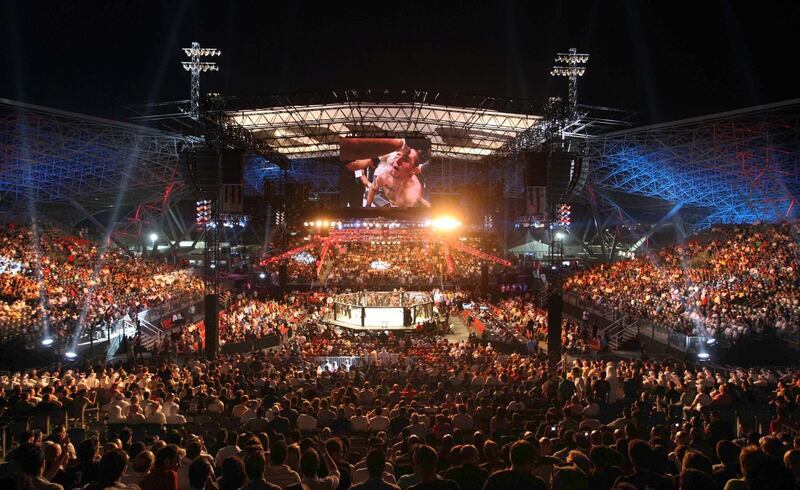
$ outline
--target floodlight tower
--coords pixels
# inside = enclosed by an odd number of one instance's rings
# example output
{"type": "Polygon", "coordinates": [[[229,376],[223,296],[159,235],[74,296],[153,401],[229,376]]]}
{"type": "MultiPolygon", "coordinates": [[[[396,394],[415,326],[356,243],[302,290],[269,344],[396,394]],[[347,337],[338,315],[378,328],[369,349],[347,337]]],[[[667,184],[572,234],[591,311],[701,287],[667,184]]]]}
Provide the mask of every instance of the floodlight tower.
{"type": "Polygon", "coordinates": [[[576,48],[571,48],[568,53],[557,53],[555,60],[556,63],[563,63],[563,65],[554,65],[551,71],[551,76],[563,76],[569,78],[569,92],[568,94],[569,112],[568,116],[571,121],[577,119],[577,78],[585,74],[586,66],[580,66],[588,62],[589,54],[578,54],[576,48]]]}
{"type": "Polygon", "coordinates": [[[213,62],[201,61],[201,57],[212,56],[221,56],[221,51],[215,48],[202,48],[198,42],[192,42],[191,48],[183,48],[184,53],[192,60],[182,62],[183,69],[191,73],[191,86],[190,117],[195,120],[199,120],[200,90],[200,73],[207,71],[219,71],[219,66],[213,62]]]}

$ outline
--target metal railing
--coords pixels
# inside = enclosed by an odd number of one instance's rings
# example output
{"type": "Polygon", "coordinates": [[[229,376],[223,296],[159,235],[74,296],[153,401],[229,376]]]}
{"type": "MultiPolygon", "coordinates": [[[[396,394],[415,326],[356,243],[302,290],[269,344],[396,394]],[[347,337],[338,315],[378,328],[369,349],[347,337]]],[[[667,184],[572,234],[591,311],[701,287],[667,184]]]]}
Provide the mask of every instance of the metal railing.
{"type": "Polygon", "coordinates": [[[200,303],[204,300],[202,293],[184,293],[177,297],[169,300],[139,313],[139,318],[144,319],[152,323],[157,323],[163,318],[177,311],[187,308],[192,305],[200,303]]]}
{"type": "Polygon", "coordinates": [[[326,356],[322,357],[317,357],[313,358],[313,363],[321,367],[331,366],[331,370],[335,370],[340,367],[359,367],[365,364],[365,361],[363,357],[355,356],[326,356]]]}
{"type": "Polygon", "coordinates": [[[627,315],[615,308],[607,307],[588,298],[570,293],[565,292],[562,296],[564,301],[595,314],[612,322],[615,322],[627,315]]]}
{"type": "Polygon", "coordinates": [[[88,428],[88,422],[99,423],[101,411],[95,406],[84,410],[79,417],[70,416],[67,410],[61,409],[50,412],[27,415],[7,416],[0,418],[0,460],[5,461],[12,441],[21,442],[17,439],[23,432],[35,429],[41,430],[43,434],[47,435],[51,434],[53,428],[57,426],[63,426],[66,431],[76,428],[88,428]]]}
{"type": "Polygon", "coordinates": [[[607,334],[609,341],[609,348],[613,350],[618,350],[620,346],[624,341],[633,336],[628,334],[629,330],[628,326],[629,316],[626,315],[610,324],[597,332],[601,335],[607,334]]]}
{"type": "Polygon", "coordinates": [[[645,319],[640,319],[631,323],[626,323],[627,315],[616,309],[603,307],[604,305],[596,303],[591,299],[569,293],[563,293],[564,301],[602,317],[612,322],[606,329],[610,328],[614,325],[624,325],[624,330],[621,331],[622,341],[635,335],[641,338],[648,338],[664,345],[669,349],[673,349],[683,352],[689,351],[689,336],[662,325],[658,325],[645,319]]]}

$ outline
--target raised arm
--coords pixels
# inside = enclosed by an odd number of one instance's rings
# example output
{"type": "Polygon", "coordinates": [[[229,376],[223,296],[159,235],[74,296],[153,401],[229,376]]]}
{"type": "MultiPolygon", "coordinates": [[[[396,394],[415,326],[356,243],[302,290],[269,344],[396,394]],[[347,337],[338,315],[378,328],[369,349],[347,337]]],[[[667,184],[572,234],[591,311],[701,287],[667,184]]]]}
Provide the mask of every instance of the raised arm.
{"type": "Polygon", "coordinates": [[[404,139],[400,138],[340,138],[340,159],[347,161],[365,159],[369,159],[396,151],[402,151],[408,148],[404,139]]]}
{"type": "Polygon", "coordinates": [[[366,202],[366,207],[371,207],[375,196],[378,190],[383,186],[385,182],[385,178],[383,174],[375,178],[373,182],[369,185],[366,202]]]}
{"type": "Polygon", "coordinates": [[[364,170],[372,166],[374,162],[372,158],[366,158],[354,160],[346,164],[346,168],[351,171],[364,170]]]}

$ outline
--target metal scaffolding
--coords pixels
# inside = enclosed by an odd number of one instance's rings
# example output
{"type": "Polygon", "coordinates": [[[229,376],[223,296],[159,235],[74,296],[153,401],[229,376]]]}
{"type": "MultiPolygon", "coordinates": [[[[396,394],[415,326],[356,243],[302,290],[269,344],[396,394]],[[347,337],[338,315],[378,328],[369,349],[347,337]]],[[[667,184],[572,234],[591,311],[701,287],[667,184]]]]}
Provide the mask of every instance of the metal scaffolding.
{"type": "Polygon", "coordinates": [[[3,163],[0,167],[0,220],[9,220],[31,215],[33,205],[38,216],[73,225],[87,218],[101,215],[117,208],[120,218],[141,203],[157,202],[167,193],[174,199],[185,190],[185,186],[175,184],[184,180],[178,161],[179,154],[189,143],[185,138],[144,127],[0,99],[0,145],[3,163]]]}
{"type": "MultiPolygon", "coordinates": [[[[752,223],[758,221],[774,222],[797,217],[797,199],[800,183],[800,99],[608,134],[588,143],[586,157],[590,171],[589,180],[594,189],[658,199],[670,209],[677,205],[693,211],[701,217],[689,225],[693,232],[718,223],[752,223]]],[[[642,204],[629,200],[628,212],[636,217],[642,204]]]]}

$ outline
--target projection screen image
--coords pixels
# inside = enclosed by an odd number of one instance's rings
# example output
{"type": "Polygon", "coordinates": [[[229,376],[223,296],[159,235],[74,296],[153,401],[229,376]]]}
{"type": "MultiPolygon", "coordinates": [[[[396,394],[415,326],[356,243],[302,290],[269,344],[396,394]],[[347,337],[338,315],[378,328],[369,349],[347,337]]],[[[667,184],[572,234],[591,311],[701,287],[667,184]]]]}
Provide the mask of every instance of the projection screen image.
{"type": "Polygon", "coordinates": [[[364,196],[361,204],[365,207],[393,207],[406,208],[422,206],[431,207],[425,190],[424,170],[429,164],[432,146],[427,138],[341,138],[340,143],[340,159],[364,188],[364,196]]]}

